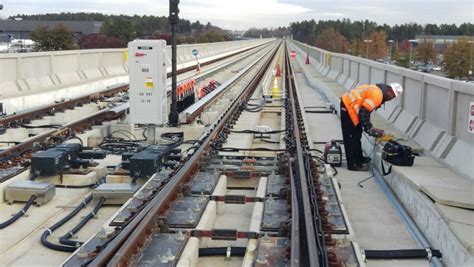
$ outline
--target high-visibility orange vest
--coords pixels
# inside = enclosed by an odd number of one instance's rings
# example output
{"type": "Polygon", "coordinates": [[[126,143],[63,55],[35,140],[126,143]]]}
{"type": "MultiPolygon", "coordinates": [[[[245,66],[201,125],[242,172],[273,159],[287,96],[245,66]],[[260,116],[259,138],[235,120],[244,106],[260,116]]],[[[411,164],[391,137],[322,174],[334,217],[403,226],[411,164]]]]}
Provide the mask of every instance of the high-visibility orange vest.
{"type": "Polygon", "coordinates": [[[359,123],[359,115],[358,117],[360,107],[363,107],[369,111],[373,112],[372,111],[380,106],[382,102],[383,98],[383,92],[378,86],[365,84],[366,85],[361,85],[345,93],[342,97],[342,101],[346,107],[349,115],[354,125],[357,126],[359,123]]]}

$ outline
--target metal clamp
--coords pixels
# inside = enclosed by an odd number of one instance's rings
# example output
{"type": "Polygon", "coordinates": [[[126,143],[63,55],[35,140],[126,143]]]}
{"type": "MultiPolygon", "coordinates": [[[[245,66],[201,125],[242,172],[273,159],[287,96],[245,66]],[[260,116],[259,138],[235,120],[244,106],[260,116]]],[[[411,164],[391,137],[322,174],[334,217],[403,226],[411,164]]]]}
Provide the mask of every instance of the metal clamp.
{"type": "Polygon", "coordinates": [[[362,262],[367,262],[365,251],[365,249],[361,249],[361,252],[362,262]]]}
{"type": "Polygon", "coordinates": [[[433,256],[433,254],[431,248],[428,247],[426,248],[425,249],[427,253],[427,258],[430,263],[433,256]]]}

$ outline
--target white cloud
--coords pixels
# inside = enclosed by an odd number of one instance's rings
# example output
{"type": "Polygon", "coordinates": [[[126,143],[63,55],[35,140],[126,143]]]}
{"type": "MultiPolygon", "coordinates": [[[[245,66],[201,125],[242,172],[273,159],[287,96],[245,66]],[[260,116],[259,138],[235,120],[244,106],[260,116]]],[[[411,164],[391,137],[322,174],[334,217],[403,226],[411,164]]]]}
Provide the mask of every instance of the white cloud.
{"type": "MultiPolygon", "coordinates": [[[[348,18],[355,20],[362,20],[369,19],[379,23],[398,24],[410,22],[425,23],[461,23],[474,21],[474,0],[354,0],[180,0],[180,17],[194,21],[199,20],[203,23],[209,22],[219,26],[232,29],[246,29],[252,27],[270,27],[287,26],[290,22],[308,19],[322,20],[348,18]]],[[[0,0],[5,7],[0,13],[4,17],[19,14],[34,14],[43,13],[92,11],[110,14],[145,15],[168,16],[168,0],[15,0],[0,0]]]]}

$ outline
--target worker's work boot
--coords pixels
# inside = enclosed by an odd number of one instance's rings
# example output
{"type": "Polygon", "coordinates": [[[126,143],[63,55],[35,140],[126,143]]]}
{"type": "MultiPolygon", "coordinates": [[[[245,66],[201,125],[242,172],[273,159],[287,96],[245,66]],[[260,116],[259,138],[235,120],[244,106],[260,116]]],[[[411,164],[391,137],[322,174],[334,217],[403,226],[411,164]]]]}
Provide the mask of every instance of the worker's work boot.
{"type": "Polygon", "coordinates": [[[349,170],[354,171],[368,171],[369,169],[367,165],[365,164],[361,164],[363,165],[357,165],[354,167],[348,167],[349,170]]]}

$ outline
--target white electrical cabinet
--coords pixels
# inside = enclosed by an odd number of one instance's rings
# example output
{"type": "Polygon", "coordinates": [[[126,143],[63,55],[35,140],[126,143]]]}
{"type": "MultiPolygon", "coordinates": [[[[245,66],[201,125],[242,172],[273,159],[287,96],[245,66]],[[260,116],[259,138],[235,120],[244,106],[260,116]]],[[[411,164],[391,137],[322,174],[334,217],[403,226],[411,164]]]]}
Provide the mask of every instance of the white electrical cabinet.
{"type": "Polygon", "coordinates": [[[131,123],[138,124],[150,124],[161,125],[167,123],[168,118],[167,113],[168,108],[167,105],[166,80],[167,76],[166,67],[167,58],[166,53],[166,42],[163,40],[135,40],[128,43],[129,78],[130,116],[131,123]]]}

